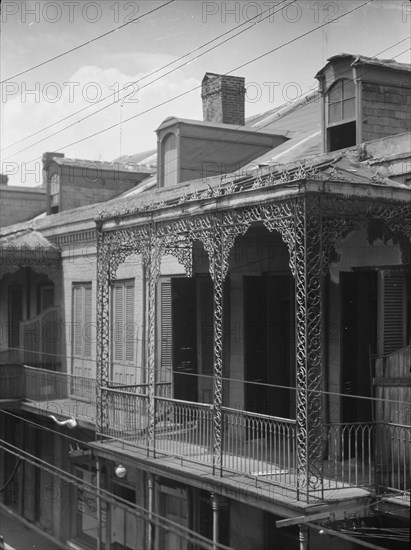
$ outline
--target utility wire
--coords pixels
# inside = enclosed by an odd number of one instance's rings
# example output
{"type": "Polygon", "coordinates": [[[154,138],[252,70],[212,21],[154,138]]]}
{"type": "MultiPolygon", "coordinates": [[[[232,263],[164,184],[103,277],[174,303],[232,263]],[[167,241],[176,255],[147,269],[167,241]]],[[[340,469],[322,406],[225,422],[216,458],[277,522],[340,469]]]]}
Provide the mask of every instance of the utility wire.
{"type": "MultiPolygon", "coordinates": [[[[237,29],[247,24],[255,18],[260,17],[268,11],[270,11],[269,16],[265,17],[260,21],[251,24],[249,27],[225,40],[216,46],[205,51],[154,80],[149,83],[145,86],[138,89],[140,90],[184,66],[191,63],[207,53],[234,38],[245,31],[278,12],[271,12],[272,7],[267,9],[231,29],[197,47],[193,50],[168,63],[135,81],[128,84],[135,85],[187,57],[237,29]]],[[[94,107],[96,105],[116,95],[116,91],[107,95],[92,105],[89,105],[41,129],[3,148],[2,152],[29,138],[34,136],[84,111],[94,107]]],[[[135,90],[121,97],[121,101],[134,94],[135,90]]],[[[91,114],[90,117],[103,110],[101,109],[91,114]]],[[[297,1],[298,0],[292,0],[287,7],[297,1]]],[[[61,131],[71,127],[71,125],[64,127],[61,131]]],[[[53,136],[57,134],[52,134],[46,138],[53,136]]],[[[283,0],[280,5],[288,0],[283,0]]],[[[86,117],[79,121],[85,120],[86,117]]],[[[36,142],[36,145],[40,142],[36,142]]]]}
{"type": "MultiPolygon", "coordinates": [[[[308,90],[301,94],[294,102],[298,104],[291,112],[294,114],[308,105],[315,101],[318,101],[320,97],[318,90],[308,90]],[[301,101],[305,97],[309,98],[305,102],[298,105],[301,101]],[[312,97],[308,96],[312,93],[312,97]]],[[[272,113],[272,116],[268,115],[269,121],[262,125],[258,125],[255,129],[250,129],[248,124],[246,128],[248,132],[253,132],[257,133],[281,119],[282,117],[275,118],[276,113],[272,113]]],[[[405,41],[410,39],[410,37],[406,37],[406,38],[392,45],[371,57],[370,59],[373,59],[395,46],[405,41]]],[[[214,153],[223,149],[228,146],[220,144],[218,148],[208,152],[207,156],[203,156],[203,161],[210,157],[214,153]]],[[[235,143],[239,143],[243,140],[249,138],[249,134],[236,139],[235,143]]],[[[219,134],[217,139],[221,140],[224,136],[229,134],[228,130],[219,134]]],[[[393,59],[411,50],[411,48],[408,48],[394,56],[393,59]]],[[[250,175],[248,179],[241,183],[245,184],[248,181],[252,181],[255,177],[254,175],[250,175]]],[[[167,173],[171,175],[172,174],[178,172],[178,168],[177,168],[167,173]]],[[[240,130],[245,128],[241,125],[237,125],[236,129],[240,130]]],[[[279,108],[287,108],[291,103],[280,106],[279,108]]],[[[353,82],[354,78],[347,78],[346,80],[353,82]]],[[[365,71],[364,76],[369,72],[371,71],[365,71]]],[[[253,165],[253,160],[248,163],[253,165]]],[[[185,169],[191,169],[188,165],[185,169]]],[[[193,164],[193,171],[196,167],[193,164]]],[[[284,116],[288,115],[287,111],[284,116]]],[[[273,154],[275,157],[275,149],[273,154]]],[[[236,174],[235,170],[232,174],[236,174]]],[[[254,124],[257,125],[258,121],[254,124]]],[[[333,151],[336,153],[339,151],[333,151]]]]}
{"type": "Polygon", "coordinates": [[[62,53],[50,58],[36,65],[25,70],[15,74],[1,81],[0,80],[0,84],[27,73],[60,58],[80,49],[90,44],[123,28],[127,26],[132,23],[138,21],[148,15],[157,11],[174,2],[176,0],[169,0],[169,1],[133,19],[90,40],[68,50],[62,53]]]}
{"type": "MultiPolygon", "coordinates": [[[[13,480],[15,476],[22,461],[22,460],[23,459],[19,458],[16,463],[11,474],[9,478],[3,485],[0,489],[0,493],[4,492],[5,490],[10,484],[13,480]]],[[[0,412],[3,412],[3,410],[0,410],[0,412]]]]}
{"type": "Polygon", "coordinates": [[[214,548],[224,550],[232,550],[232,549],[220,543],[216,543],[213,547],[213,542],[196,532],[163,516],[140,505],[131,502],[105,489],[97,487],[91,483],[52,464],[36,456],[13,445],[5,440],[0,439],[0,446],[4,451],[17,457],[69,483],[81,490],[84,490],[101,499],[139,517],[162,529],[165,528],[208,550],[214,548]]]}
{"type": "MultiPolygon", "coordinates": [[[[248,61],[240,65],[225,73],[225,76],[256,61],[280,49],[293,43],[325,26],[337,21],[374,1],[375,0],[368,0],[368,1],[355,7],[341,15],[306,32],[248,61]]],[[[201,88],[201,85],[185,91],[167,100],[123,120],[122,124],[126,123],[134,119],[187,95],[192,92],[201,88]]],[[[92,138],[108,131],[120,125],[120,123],[116,123],[85,137],[65,145],[55,150],[57,152],[92,138]]],[[[29,164],[37,159],[37,157],[25,163],[29,164]]],[[[5,160],[21,152],[20,151],[8,157],[5,160]]],[[[38,144],[36,143],[29,146],[29,149],[38,144]]],[[[55,134],[52,134],[48,137],[51,137],[55,134]]]]}
{"type": "MultiPolygon", "coordinates": [[[[263,382],[251,381],[229,377],[221,377],[221,381],[232,382],[238,382],[245,385],[250,385],[259,386],[276,389],[282,389],[294,391],[298,391],[298,387],[263,382]]],[[[335,396],[354,399],[366,400],[376,402],[380,402],[382,398],[378,398],[354,394],[348,394],[317,389],[313,390],[306,389],[306,393],[311,393],[335,396]]],[[[24,365],[31,369],[41,371],[41,375],[56,375],[59,377],[67,377],[68,380],[75,379],[87,380],[95,381],[95,378],[89,378],[63,372],[53,371],[36,367],[32,367],[29,365],[24,365]]],[[[214,376],[205,374],[170,371],[169,374],[199,378],[214,380],[214,376]]],[[[108,383],[113,384],[110,389],[115,390],[117,386],[118,388],[129,386],[130,388],[149,385],[145,382],[133,385],[118,384],[112,380],[108,383]]],[[[410,405],[407,401],[388,399],[384,398],[383,402],[390,403],[395,403],[401,405],[410,405]]],[[[147,372],[146,367],[140,366],[132,366],[136,370],[141,370],[145,373],[147,372]]],[[[154,372],[164,374],[164,370],[157,368],[154,372]]],[[[65,357],[64,355],[46,354],[59,357],[65,357]]],[[[96,359],[90,359],[89,363],[96,363],[96,359]]],[[[166,384],[168,382],[157,382],[156,385],[166,384]]],[[[116,364],[114,365],[123,366],[131,366],[126,364],[116,364]]],[[[20,348],[7,348],[17,350],[20,348]]],[[[25,350],[31,353],[33,350],[25,350]]],[[[43,354],[43,352],[37,352],[35,353],[43,354]]]]}

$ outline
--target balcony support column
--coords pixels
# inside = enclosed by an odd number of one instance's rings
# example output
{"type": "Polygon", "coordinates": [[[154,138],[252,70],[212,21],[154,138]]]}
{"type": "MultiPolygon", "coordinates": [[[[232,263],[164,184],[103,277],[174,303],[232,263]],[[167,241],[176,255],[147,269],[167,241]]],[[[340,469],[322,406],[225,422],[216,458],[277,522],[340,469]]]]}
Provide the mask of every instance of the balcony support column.
{"type": "Polygon", "coordinates": [[[323,275],[322,264],[322,225],[320,203],[320,197],[316,195],[307,195],[296,204],[295,217],[295,266],[296,312],[297,396],[297,499],[304,499],[308,503],[312,500],[313,496],[323,498],[323,483],[322,460],[323,456],[322,377],[322,282],[323,275]]]}
{"type": "Polygon", "coordinates": [[[149,519],[148,526],[148,550],[153,550],[154,546],[154,526],[152,520],[153,520],[154,502],[154,477],[151,473],[148,476],[148,512],[149,510],[148,519],[149,519]]]}
{"type": "Polygon", "coordinates": [[[97,346],[96,355],[97,361],[96,392],[96,430],[97,434],[103,434],[107,433],[108,427],[108,406],[107,395],[102,392],[102,388],[106,386],[109,380],[110,358],[110,331],[109,327],[110,321],[109,293],[110,273],[110,251],[107,243],[104,242],[104,235],[99,227],[97,229],[97,300],[96,333],[97,346]]]}
{"type": "Polygon", "coordinates": [[[96,550],[101,550],[102,546],[102,532],[103,528],[102,521],[102,504],[100,488],[101,488],[101,468],[100,459],[96,456],[96,484],[97,488],[96,503],[96,508],[97,530],[97,535],[96,550]]]}
{"type": "Polygon", "coordinates": [[[222,253],[221,254],[222,247],[221,243],[217,243],[217,252],[213,271],[214,307],[214,357],[213,370],[214,374],[213,417],[214,434],[213,451],[213,476],[221,471],[222,463],[221,459],[222,451],[222,377],[223,366],[222,364],[223,356],[223,297],[224,277],[221,263],[222,253]]]}
{"type": "Polygon", "coordinates": [[[211,496],[212,503],[213,519],[213,549],[217,549],[219,541],[219,522],[220,502],[219,497],[216,493],[212,493],[211,496]]]}
{"type": "Polygon", "coordinates": [[[161,255],[158,241],[153,234],[147,246],[143,252],[143,256],[145,275],[145,279],[148,285],[147,294],[147,325],[146,332],[147,352],[148,394],[148,434],[147,447],[148,453],[155,452],[155,394],[156,372],[155,358],[156,312],[156,292],[157,284],[160,273],[160,263],[161,255]]]}
{"type": "Polygon", "coordinates": [[[307,525],[301,524],[299,526],[299,534],[300,550],[309,550],[309,529],[307,525]]]}

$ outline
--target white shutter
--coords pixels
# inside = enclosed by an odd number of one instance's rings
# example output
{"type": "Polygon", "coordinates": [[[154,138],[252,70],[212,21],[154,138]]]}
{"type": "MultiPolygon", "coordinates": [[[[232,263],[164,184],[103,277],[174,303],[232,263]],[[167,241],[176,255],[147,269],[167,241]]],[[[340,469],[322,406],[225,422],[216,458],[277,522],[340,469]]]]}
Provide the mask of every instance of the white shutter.
{"type": "Polygon", "coordinates": [[[124,344],[123,340],[124,336],[124,323],[123,319],[124,315],[124,309],[123,288],[121,284],[116,284],[113,289],[114,300],[113,301],[113,321],[114,325],[113,336],[113,357],[114,361],[123,361],[124,357],[124,344]]]}
{"type": "Polygon", "coordinates": [[[74,356],[82,356],[82,331],[83,309],[82,291],[82,287],[78,286],[79,287],[73,287],[73,352],[74,356]]]}
{"type": "Polygon", "coordinates": [[[134,331],[134,282],[126,281],[116,283],[113,289],[113,328],[112,332],[113,346],[113,361],[121,363],[133,361],[134,357],[134,346],[135,342],[134,331]]]}
{"type": "Polygon", "coordinates": [[[90,283],[85,284],[75,284],[73,287],[73,325],[72,329],[73,339],[73,355],[77,357],[91,357],[92,353],[92,287],[90,283]]]}
{"type": "Polygon", "coordinates": [[[83,338],[83,345],[84,357],[90,358],[92,354],[92,290],[91,286],[84,286],[84,313],[83,338]]]}
{"type": "Polygon", "coordinates": [[[134,329],[134,283],[130,283],[125,286],[125,332],[124,336],[125,340],[125,357],[126,361],[133,361],[134,357],[135,332],[134,329]]]}

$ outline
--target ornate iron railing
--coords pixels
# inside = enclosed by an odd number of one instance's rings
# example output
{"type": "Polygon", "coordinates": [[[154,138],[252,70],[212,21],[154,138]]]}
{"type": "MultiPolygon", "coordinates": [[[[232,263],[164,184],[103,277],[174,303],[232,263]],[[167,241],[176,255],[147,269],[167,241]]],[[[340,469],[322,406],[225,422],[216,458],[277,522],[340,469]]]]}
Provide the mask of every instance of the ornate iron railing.
{"type": "Polygon", "coordinates": [[[229,470],[240,471],[253,476],[257,476],[284,485],[294,485],[296,470],[296,420],[287,419],[223,407],[223,454],[222,461],[223,467],[229,470]]]}
{"type": "Polygon", "coordinates": [[[108,408],[108,425],[104,427],[103,434],[113,438],[124,440],[137,444],[144,445],[146,441],[146,434],[148,414],[147,412],[148,400],[147,394],[143,391],[144,385],[142,386],[134,386],[126,390],[112,388],[101,388],[102,395],[108,408]]]}
{"type": "Polygon", "coordinates": [[[376,423],[376,483],[385,490],[404,491],[409,490],[411,486],[411,426],[392,423],[376,423]]]}
{"type": "Polygon", "coordinates": [[[21,384],[20,399],[24,407],[33,408],[43,414],[61,416],[65,418],[73,418],[94,424],[96,419],[96,380],[60,372],[24,365],[20,365],[21,377],[21,384]]]}
{"type": "Polygon", "coordinates": [[[323,467],[324,489],[342,488],[349,486],[372,486],[374,481],[373,441],[374,435],[374,425],[366,423],[335,423],[324,426],[325,452],[323,467]]]}
{"type": "Polygon", "coordinates": [[[61,347],[63,331],[60,306],[54,306],[45,310],[35,317],[20,323],[20,344],[21,348],[20,357],[21,362],[39,367],[54,368],[58,368],[61,363],[61,347]]]}
{"type": "Polygon", "coordinates": [[[95,403],[96,399],[96,389],[95,379],[77,376],[66,373],[54,371],[23,365],[23,372],[25,387],[24,395],[26,399],[34,401],[48,401],[62,399],[78,399],[90,402],[95,403]]]}
{"type": "Polygon", "coordinates": [[[5,400],[22,398],[24,395],[24,387],[22,384],[22,375],[21,366],[16,363],[0,362],[0,398],[5,400]]]}
{"type": "MultiPolygon", "coordinates": [[[[111,381],[107,387],[118,390],[124,390],[132,393],[144,395],[144,394],[148,394],[148,384],[122,384],[115,382],[111,381]]],[[[168,382],[155,383],[155,395],[159,397],[171,397],[172,391],[172,383],[168,382]]]]}
{"type": "Polygon", "coordinates": [[[156,451],[174,455],[180,455],[212,464],[213,458],[213,416],[212,405],[155,397],[155,421],[154,439],[156,451]]]}

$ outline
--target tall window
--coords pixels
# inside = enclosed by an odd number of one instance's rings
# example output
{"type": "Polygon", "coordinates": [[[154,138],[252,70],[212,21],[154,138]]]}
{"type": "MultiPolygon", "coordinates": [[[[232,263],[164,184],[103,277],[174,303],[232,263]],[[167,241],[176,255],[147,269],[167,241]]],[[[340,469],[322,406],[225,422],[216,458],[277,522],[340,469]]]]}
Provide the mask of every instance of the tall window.
{"type": "Polygon", "coordinates": [[[355,83],[350,79],[340,79],[332,85],[326,95],[327,113],[327,125],[328,151],[332,151],[351,146],[356,144],[355,99],[355,83]]]}
{"type": "Polygon", "coordinates": [[[73,356],[84,358],[91,358],[92,352],[92,336],[91,332],[92,328],[92,287],[91,283],[86,283],[82,284],[75,284],[73,287],[73,356]]]}
{"type": "Polygon", "coordinates": [[[177,183],[177,171],[178,167],[177,158],[177,139],[174,133],[168,133],[162,141],[161,153],[162,167],[162,186],[166,187],[177,183]]]}
{"type": "Polygon", "coordinates": [[[113,313],[112,317],[113,321],[112,329],[113,345],[113,362],[129,362],[134,360],[135,339],[136,333],[134,319],[134,280],[127,281],[120,281],[116,282],[113,288],[113,313]]]}

